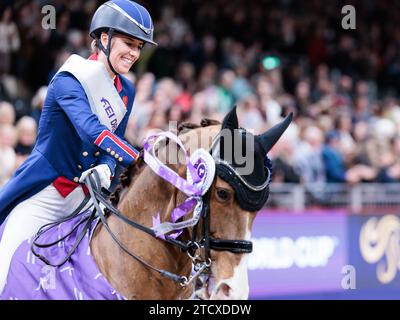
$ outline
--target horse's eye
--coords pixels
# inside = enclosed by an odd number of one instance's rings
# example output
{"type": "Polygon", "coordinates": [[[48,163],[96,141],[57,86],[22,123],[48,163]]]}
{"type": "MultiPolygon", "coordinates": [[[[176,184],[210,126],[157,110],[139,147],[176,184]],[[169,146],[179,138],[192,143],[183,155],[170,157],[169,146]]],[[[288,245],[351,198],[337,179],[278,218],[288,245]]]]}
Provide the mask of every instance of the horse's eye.
{"type": "Polygon", "coordinates": [[[218,188],[216,192],[218,200],[226,202],[226,201],[230,200],[231,196],[230,192],[227,190],[218,188]]]}

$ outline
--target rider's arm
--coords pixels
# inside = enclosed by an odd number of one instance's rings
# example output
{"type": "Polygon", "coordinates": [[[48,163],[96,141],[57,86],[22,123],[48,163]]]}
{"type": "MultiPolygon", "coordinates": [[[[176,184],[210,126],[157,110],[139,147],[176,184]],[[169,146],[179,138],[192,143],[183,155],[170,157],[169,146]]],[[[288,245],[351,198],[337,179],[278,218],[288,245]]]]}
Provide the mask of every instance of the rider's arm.
{"type": "MultiPolygon", "coordinates": [[[[82,86],[75,78],[68,74],[61,73],[53,79],[53,83],[55,95],[57,102],[66,114],[77,131],[81,139],[90,143],[94,143],[107,154],[112,157],[122,165],[127,166],[137,159],[139,152],[123,139],[114,134],[105,126],[100,123],[97,116],[93,114],[89,105],[86,95],[82,86]]],[[[109,168],[113,170],[115,168],[109,168]]]]}

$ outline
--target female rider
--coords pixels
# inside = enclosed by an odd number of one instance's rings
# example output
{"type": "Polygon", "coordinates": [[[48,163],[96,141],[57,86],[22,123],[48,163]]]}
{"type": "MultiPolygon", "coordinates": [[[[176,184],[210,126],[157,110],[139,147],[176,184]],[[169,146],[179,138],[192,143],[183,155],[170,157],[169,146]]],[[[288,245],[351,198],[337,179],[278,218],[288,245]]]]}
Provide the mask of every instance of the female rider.
{"type": "Polygon", "coordinates": [[[73,54],[65,63],[51,81],[41,115],[37,140],[33,152],[17,171],[13,177],[0,192],[0,223],[7,217],[0,230],[0,294],[5,284],[9,266],[13,254],[21,242],[34,235],[41,226],[66,216],[75,210],[83,200],[87,191],[83,184],[84,178],[93,170],[98,172],[102,187],[108,188],[115,171],[116,163],[127,166],[135,161],[139,153],[123,139],[124,134],[135,96],[134,86],[121,74],[126,74],[138,59],[145,43],[156,44],[153,40],[153,25],[151,16],[145,8],[135,2],[127,0],[111,0],[99,7],[92,18],[89,35],[94,38],[93,45],[95,53],[87,59],[73,54]]]}

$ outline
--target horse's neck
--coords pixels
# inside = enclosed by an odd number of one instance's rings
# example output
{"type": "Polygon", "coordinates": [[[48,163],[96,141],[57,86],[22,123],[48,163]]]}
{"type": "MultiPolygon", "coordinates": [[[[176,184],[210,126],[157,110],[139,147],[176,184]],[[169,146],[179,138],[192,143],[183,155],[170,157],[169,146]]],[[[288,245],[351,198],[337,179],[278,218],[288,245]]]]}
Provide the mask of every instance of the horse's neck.
{"type": "MultiPolygon", "coordinates": [[[[105,228],[100,227],[95,234],[92,243],[92,251],[100,270],[106,277],[114,288],[128,298],[137,299],[162,299],[185,298],[190,296],[191,292],[184,292],[180,285],[161,276],[157,273],[144,266],[122,251],[106,232],[105,228]]],[[[177,203],[181,203],[183,199],[175,197],[183,197],[182,193],[177,193],[173,186],[154,174],[149,167],[145,167],[135,178],[132,184],[122,196],[118,208],[124,215],[137,222],[148,227],[152,226],[153,217],[160,213],[162,221],[166,221],[177,203]]],[[[189,276],[191,269],[191,260],[176,247],[157,239],[124,223],[115,216],[111,216],[108,220],[111,229],[124,245],[133,253],[151,265],[179,275],[189,276]]],[[[200,147],[208,150],[213,138],[220,131],[220,126],[214,126],[206,129],[202,128],[195,129],[180,137],[186,146],[192,146],[191,152],[200,147]]],[[[186,167],[180,165],[178,173],[182,176],[186,167]]]]}
{"type": "Polygon", "coordinates": [[[120,211],[131,219],[149,227],[152,227],[152,218],[157,216],[159,214],[162,220],[168,219],[170,212],[169,208],[171,204],[171,200],[175,199],[176,189],[170,184],[157,176],[147,167],[143,171],[131,185],[123,196],[118,207],[120,211]]]}
{"type": "MultiPolygon", "coordinates": [[[[144,266],[122,251],[110,237],[104,227],[100,228],[93,239],[92,244],[93,253],[100,270],[106,277],[114,288],[128,298],[145,299],[159,298],[163,299],[178,298],[182,291],[180,286],[162,277],[144,266]]],[[[175,189],[168,183],[152,173],[149,168],[145,168],[136,178],[123,196],[118,206],[119,210],[125,215],[136,222],[151,228],[153,218],[159,213],[162,220],[166,220],[175,204],[175,189]]],[[[186,276],[190,273],[191,264],[189,259],[176,248],[152,237],[126,224],[113,215],[107,219],[111,229],[117,237],[130,251],[155,267],[186,276]]]]}

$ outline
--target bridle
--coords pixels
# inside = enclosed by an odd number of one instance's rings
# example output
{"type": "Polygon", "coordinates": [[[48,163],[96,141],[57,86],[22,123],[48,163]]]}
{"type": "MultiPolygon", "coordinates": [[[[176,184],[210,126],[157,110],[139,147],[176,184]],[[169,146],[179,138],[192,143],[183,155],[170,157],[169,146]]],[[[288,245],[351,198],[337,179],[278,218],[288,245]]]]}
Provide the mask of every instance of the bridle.
{"type": "MultiPolygon", "coordinates": [[[[31,245],[32,253],[48,265],[59,267],[67,261],[81,241],[94,220],[98,217],[112,238],[123,251],[146,267],[151,269],[157,272],[161,275],[178,283],[184,287],[189,285],[198,277],[202,274],[209,272],[211,265],[211,250],[226,251],[236,254],[252,253],[252,242],[245,240],[236,240],[218,239],[211,236],[210,231],[210,207],[211,187],[202,197],[203,206],[202,204],[200,219],[197,224],[193,227],[191,240],[186,242],[166,236],[164,240],[159,239],[153,229],[142,225],[130,219],[123,214],[109,202],[101,190],[99,177],[96,171],[87,176],[85,183],[89,191],[88,195],[80,206],[68,217],[64,219],[60,222],[64,222],[77,216],[89,200],[92,200],[94,208],[89,215],[84,216],[78,224],[72,231],[55,242],[46,244],[39,243],[38,240],[44,232],[58,225],[60,221],[43,226],[38,232],[34,238],[31,245]],[[182,252],[186,252],[192,261],[194,272],[189,278],[155,267],[131,251],[117,238],[108,225],[106,215],[114,215],[125,223],[154,237],[160,241],[165,241],[179,248],[182,252]],[[82,223],[86,223],[71,249],[63,260],[56,263],[52,263],[44,256],[36,252],[34,247],[43,248],[47,248],[56,245],[70,235],[82,223]],[[199,249],[204,249],[204,258],[196,254],[199,249]],[[203,221],[199,239],[197,238],[200,221],[203,221]],[[104,206],[105,210],[101,208],[100,203],[104,206]]],[[[232,174],[237,175],[237,174],[232,168],[232,174]]],[[[143,157],[143,152],[139,155],[143,157]]]]}

